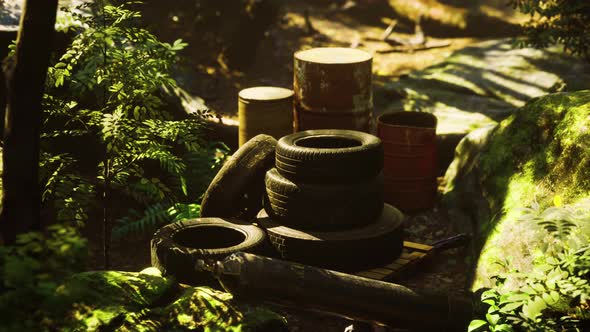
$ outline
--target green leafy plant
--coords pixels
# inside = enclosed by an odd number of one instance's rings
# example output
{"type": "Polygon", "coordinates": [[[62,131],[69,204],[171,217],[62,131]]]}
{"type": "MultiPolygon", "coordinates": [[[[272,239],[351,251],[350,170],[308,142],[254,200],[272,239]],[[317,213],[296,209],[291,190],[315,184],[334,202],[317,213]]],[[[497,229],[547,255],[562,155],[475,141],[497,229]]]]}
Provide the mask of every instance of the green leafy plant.
{"type": "Polygon", "coordinates": [[[543,228],[550,235],[556,240],[556,245],[568,241],[579,226],[590,220],[588,212],[585,208],[585,204],[590,204],[590,200],[585,200],[580,203],[573,205],[562,206],[560,195],[553,200],[558,204],[542,209],[540,204],[534,202],[531,207],[521,209],[522,214],[519,218],[522,222],[535,223],[543,228]]]}
{"type": "Polygon", "coordinates": [[[528,45],[543,48],[556,43],[560,43],[564,45],[565,49],[570,51],[574,54],[579,55],[590,61],[590,2],[583,0],[512,0],[511,2],[514,7],[519,9],[523,13],[531,16],[525,27],[525,39],[521,40],[521,45],[528,45]]]}
{"type": "Polygon", "coordinates": [[[77,22],[70,28],[78,32],[69,48],[48,70],[47,91],[44,100],[45,117],[42,138],[42,178],[44,186],[43,203],[48,214],[54,214],[58,221],[85,221],[102,213],[105,226],[105,246],[109,240],[114,219],[121,228],[115,232],[121,237],[131,231],[143,231],[156,225],[174,220],[183,208],[195,212],[194,202],[205,188],[193,176],[196,172],[203,182],[211,178],[227,152],[227,147],[204,142],[201,133],[207,113],[185,114],[176,110],[169,102],[171,94],[177,87],[171,71],[178,59],[177,53],[187,45],[180,40],[169,43],[161,42],[148,31],[136,26],[140,13],[126,9],[127,5],[113,6],[97,2],[80,6],[80,12],[68,12],[72,19],[63,21],[77,22]],[[126,227],[135,220],[136,224],[126,227]]]}
{"type": "Polygon", "coordinates": [[[468,331],[583,331],[590,322],[590,243],[587,233],[584,229],[590,221],[590,200],[586,199],[575,205],[563,206],[559,204],[542,210],[537,204],[530,208],[524,209],[523,220],[534,221],[554,239],[544,256],[536,260],[532,271],[525,273],[510,268],[510,262],[497,262],[506,272],[495,276],[496,288],[483,291],[481,301],[489,306],[484,319],[472,320],[468,331]],[[504,285],[508,283],[519,285],[516,290],[503,291],[504,285]]]}
{"type": "Polygon", "coordinates": [[[39,331],[40,327],[51,323],[47,314],[54,306],[59,304],[51,301],[53,297],[55,290],[61,282],[72,274],[83,270],[86,260],[86,241],[80,237],[74,226],[56,224],[49,227],[46,234],[38,233],[28,233],[20,235],[15,246],[0,246],[0,322],[0,331],[39,331]]]}

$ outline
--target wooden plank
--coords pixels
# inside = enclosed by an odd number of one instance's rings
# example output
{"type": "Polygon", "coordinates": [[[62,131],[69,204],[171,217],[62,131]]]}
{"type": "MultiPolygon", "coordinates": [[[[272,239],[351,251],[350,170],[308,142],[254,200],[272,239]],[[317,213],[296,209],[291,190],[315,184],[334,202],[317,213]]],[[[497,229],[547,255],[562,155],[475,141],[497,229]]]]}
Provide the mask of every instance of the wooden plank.
{"type": "Polygon", "coordinates": [[[429,253],[415,252],[414,252],[410,255],[412,255],[413,259],[420,259],[428,255],[429,255],[429,253]]]}
{"type": "Polygon", "coordinates": [[[409,252],[407,253],[403,253],[399,258],[410,260],[416,259],[414,258],[417,257],[413,254],[417,252],[409,252]]]}
{"type": "Polygon", "coordinates": [[[385,268],[390,269],[394,271],[396,271],[403,267],[404,265],[393,262],[386,266],[385,267],[385,268]]]}
{"type": "Polygon", "coordinates": [[[400,256],[392,262],[386,265],[372,269],[355,273],[355,275],[378,280],[391,280],[404,274],[409,270],[415,267],[432,253],[432,246],[408,241],[404,241],[404,247],[400,256]]]}
{"type": "Polygon", "coordinates": [[[413,260],[411,259],[398,258],[396,261],[396,263],[403,265],[404,265],[410,262],[411,261],[413,260]]]}
{"type": "Polygon", "coordinates": [[[433,247],[425,244],[416,243],[414,242],[404,241],[404,248],[407,248],[416,250],[424,252],[428,252],[428,251],[432,250],[433,247]]]}

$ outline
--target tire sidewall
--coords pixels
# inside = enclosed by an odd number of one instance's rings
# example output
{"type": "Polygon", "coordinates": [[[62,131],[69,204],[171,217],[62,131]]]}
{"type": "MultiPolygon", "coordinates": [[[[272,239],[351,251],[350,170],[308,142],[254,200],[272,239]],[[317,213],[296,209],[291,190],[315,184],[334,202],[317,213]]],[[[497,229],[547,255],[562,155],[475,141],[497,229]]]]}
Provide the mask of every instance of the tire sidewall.
{"type": "Polygon", "coordinates": [[[254,253],[263,253],[265,249],[266,235],[264,231],[256,226],[236,220],[226,220],[219,218],[197,218],[170,224],[158,229],[150,242],[152,266],[161,270],[164,274],[173,275],[182,282],[197,283],[202,280],[211,284],[212,276],[196,271],[195,266],[197,260],[219,260],[239,251],[254,253]],[[228,247],[218,248],[196,248],[188,247],[178,244],[174,237],[181,232],[206,227],[214,227],[227,228],[242,234],[244,238],[239,244],[228,247]]]}

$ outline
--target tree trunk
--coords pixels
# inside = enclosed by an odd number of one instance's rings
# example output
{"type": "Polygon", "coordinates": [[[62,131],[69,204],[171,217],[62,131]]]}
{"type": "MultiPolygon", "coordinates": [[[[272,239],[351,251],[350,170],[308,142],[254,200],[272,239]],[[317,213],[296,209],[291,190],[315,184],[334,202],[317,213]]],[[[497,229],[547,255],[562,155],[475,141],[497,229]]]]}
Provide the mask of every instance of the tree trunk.
{"type": "Polygon", "coordinates": [[[7,102],[4,133],[2,210],[0,214],[0,231],[6,244],[12,244],[18,234],[41,229],[40,212],[39,161],[39,146],[41,119],[41,104],[53,36],[58,0],[26,0],[22,13],[13,66],[5,72],[7,83],[7,102]]]}

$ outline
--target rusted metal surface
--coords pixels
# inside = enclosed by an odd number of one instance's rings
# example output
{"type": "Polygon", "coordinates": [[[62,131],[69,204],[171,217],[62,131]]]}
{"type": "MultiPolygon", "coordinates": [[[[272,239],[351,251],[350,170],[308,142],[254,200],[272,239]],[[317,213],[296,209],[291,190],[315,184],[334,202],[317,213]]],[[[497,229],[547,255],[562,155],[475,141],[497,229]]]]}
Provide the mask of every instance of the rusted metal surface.
{"type": "Polygon", "coordinates": [[[294,126],[296,131],[300,131],[316,129],[345,129],[356,130],[365,132],[369,132],[372,114],[372,110],[368,110],[364,112],[313,112],[301,110],[296,104],[295,107],[295,122],[294,126]]]}
{"type": "Polygon", "coordinates": [[[239,132],[238,137],[239,147],[258,134],[266,134],[278,139],[283,136],[293,133],[293,90],[277,87],[262,86],[264,87],[254,87],[241,90],[238,97],[238,110],[239,132]]]}
{"type": "Polygon", "coordinates": [[[300,51],[294,54],[294,81],[295,131],[314,129],[350,129],[368,132],[370,128],[370,121],[373,108],[372,91],[372,56],[368,53],[357,49],[345,48],[316,48],[308,50],[300,51]]]}
{"type": "Polygon", "coordinates": [[[383,114],[379,117],[377,123],[377,136],[382,140],[384,148],[384,190],[386,202],[395,206],[404,211],[412,211],[429,208],[434,205],[436,199],[437,181],[436,183],[437,172],[436,117],[432,114],[420,112],[395,112],[383,114]]]}

